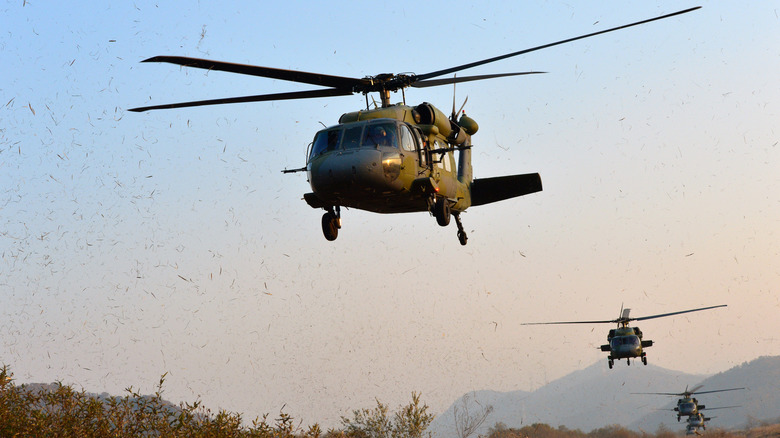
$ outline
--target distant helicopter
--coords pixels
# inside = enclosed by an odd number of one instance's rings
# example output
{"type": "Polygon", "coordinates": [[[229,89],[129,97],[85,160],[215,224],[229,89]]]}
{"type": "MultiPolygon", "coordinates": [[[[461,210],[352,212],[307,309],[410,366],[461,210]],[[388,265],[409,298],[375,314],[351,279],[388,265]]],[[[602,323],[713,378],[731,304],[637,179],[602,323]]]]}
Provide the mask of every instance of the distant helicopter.
{"type": "Polygon", "coordinates": [[[653,345],[653,340],[642,340],[643,332],[637,327],[628,327],[629,321],[639,321],[716,308],[721,307],[726,307],[726,305],[713,306],[669,313],[633,318],[629,318],[630,308],[621,309],[621,316],[614,320],[581,321],[524,323],[522,325],[574,324],[617,323],[618,327],[610,330],[607,337],[608,343],[600,346],[601,351],[609,352],[608,361],[609,368],[612,369],[615,359],[621,359],[625,358],[629,367],[631,358],[641,358],[642,364],[647,365],[646,353],[642,350],[653,345]]]}
{"type": "MultiPolygon", "coordinates": [[[[695,426],[687,423],[686,428],[686,435],[698,435],[696,436],[702,435],[699,431],[699,426],[695,426]]],[[[708,418],[708,420],[710,419],[712,418],[708,418]]],[[[702,428],[704,428],[703,425],[702,428]]]]}
{"type": "MultiPolygon", "coordinates": [[[[678,423],[683,415],[689,417],[700,414],[700,412],[706,408],[704,404],[699,404],[697,399],[692,394],[701,394],[741,390],[746,388],[734,388],[704,391],[697,391],[704,386],[702,384],[690,389],[689,391],[686,385],[686,390],[681,393],[631,393],[634,394],[647,394],[662,395],[679,396],[683,398],[678,399],[676,408],[671,409],[677,413],[678,423]]],[[[725,407],[708,408],[711,410],[731,408],[737,407],[739,406],[723,406],[725,407]]]]}
{"type": "Polygon", "coordinates": [[[700,427],[702,430],[706,430],[706,422],[711,420],[717,417],[707,417],[700,413],[698,413],[688,417],[686,427],[686,435],[690,435],[694,434],[699,435],[698,430],[700,427]]]}
{"type": "Polygon", "coordinates": [[[329,241],[335,240],[341,227],[341,207],[355,208],[380,213],[427,212],[433,215],[440,226],[447,226],[453,216],[457,225],[460,245],[466,245],[468,238],[459,217],[468,207],[482,205],[542,191],[541,177],[536,173],[474,179],[471,161],[471,138],[478,130],[477,122],[463,113],[463,106],[456,112],[454,103],[449,117],[428,102],[408,107],[403,94],[403,104],[390,104],[390,93],[410,87],[421,88],[503,77],[542,73],[534,71],[433,79],[442,76],[538,50],[690,12],[701,7],[695,7],[666,15],[420,75],[387,73],[361,78],[345,77],[177,56],[156,56],[141,62],[164,62],[188,67],[237,73],[329,87],[314,90],[225,98],[131,108],[133,112],[208,105],[341,96],[361,93],[366,96],[366,109],[343,114],[337,124],[316,133],[307,153],[307,166],[283,172],[306,171],[312,191],[302,196],[311,207],[325,209],[321,223],[324,236],[329,241]],[[378,92],[382,107],[369,108],[368,93],[378,92]]]}

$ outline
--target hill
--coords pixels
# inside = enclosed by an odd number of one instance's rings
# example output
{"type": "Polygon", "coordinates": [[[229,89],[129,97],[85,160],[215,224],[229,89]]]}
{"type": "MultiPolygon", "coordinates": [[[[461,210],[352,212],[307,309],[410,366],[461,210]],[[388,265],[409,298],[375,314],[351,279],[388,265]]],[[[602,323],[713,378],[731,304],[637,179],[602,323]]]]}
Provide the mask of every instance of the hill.
{"type": "Polygon", "coordinates": [[[717,416],[711,425],[722,428],[742,428],[750,422],[753,426],[761,420],[770,420],[778,416],[777,407],[780,403],[780,356],[760,358],[713,376],[692,375],[652,365],[608,368],[604,360],[552,382],[532,392],[518,391],[509,392],[479,391],[466,394],[455,402],[448,410],[436,417],[429,430],[439,437],[454,436],[455,410],[462,412],[468,405],[470,414],[479,411],[480,406],[493,405],[493,410],[478,432],[486,435],[488,428],[498,423],[517,428],[534,423],[545,423],[552,426],[587,431],[611,425],[619,425],[638,431],[655,432],[662,424],[672,430],[683,429],[672,411],[653,411],[657,409],[672,408],[676,402],[676,398],[660,396],[630,394],[637,392],[677,392],[701,384],[710,389],[737,387],[747,387],[746,391],[735,391],[698,397],[709,406],[742,405],[739,409],[714,411],[708,414],[717,416]]]}
{"type": "MultiPolygon", "coordinates": [[[[751,427],[765,421],[774,422],[780,414],[780,356],[762,357],[717,374],[698,382],[690,382],[688,386],[703,385],[701,391],[741,387],[746,390],[696,395],[700,403],[706,406],[704,413],[714,418],[710,423],[716,427],[731,429],[751,427]],[[737,408],[713,410],[710,409],[725,406],[738,406],[737,408]]],[[[654,431],[661,423],[674,429],[677,422],[672,412],[655,411],[628,425],[632,429],[654,431]]],[[[660,409],[672,409],[676,404],[677,397],[649,396],[642,397],[658,397],[656,406],[660,409]]],[[[653,392],[673,392],[685,390],[684,386],[679,388],[670,387],[666,388],[656,387],[653,392]]]]}

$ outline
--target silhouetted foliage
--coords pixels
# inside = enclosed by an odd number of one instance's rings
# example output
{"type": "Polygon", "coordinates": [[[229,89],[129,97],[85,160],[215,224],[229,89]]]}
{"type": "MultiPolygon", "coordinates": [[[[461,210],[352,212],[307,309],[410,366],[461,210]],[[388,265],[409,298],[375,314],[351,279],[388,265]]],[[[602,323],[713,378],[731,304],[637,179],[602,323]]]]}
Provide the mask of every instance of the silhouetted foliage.
{"type": "Polygon", "coordinates": [[[376,400],[377,407],[370,409],[354,410],[352,418],[342,417],[345,436],[359,438],[420,438],[431,435],[424,432],[435,417],[427,412],[428,406],[420,403],[420,395],[412,392],[412,402],[403,408],[390,419],[387,406],[376,400]]]}
{"type": "Polygon", "coordinates": [[[162,398],[165,375],[161,377],[154,395],[142,395],[131,387],[126,389],[127,394],[123,397],[91,395],[61,384],[35,386],[15,385],[7,366],[0,368],[0,437],[28,436],[43,437],[228,437],[269,438],[354,438],[373,437],[422,438],[434,417],[428,412],[428,406],[420,402],[420,394],[412,393],[412,402],[391,415],[386,406],[377,400],[377,408],[354,411],[354,419],[342,419],[346,430],[329,430],[324,433],[318,423],[301,429],[289,414],[281,411],[276,419],[270,421],[267,414],[252,421],[250,426],[245,426],[241,415],[221,410],[213,412],[198,401],[175,406],[162,398]]]}
{"type": "MultiPolygon", "coordinates": [[[[250,427],[243,424],[242,415],[221,410],[214,412],[202,406],[200,401],[175,406],[161,398],[166,375],[161,376],[154,395],[142,395],[131,387],[126,389],[127,394],[122,397],[87,394],[84,390],[80,392],[60,383],[38,386],[15,385],[7,366],[0,368],[0,437],[165,437],[331,438],[420,438],[432,436],[426,430],[434,418],[417,393],[412,393],[412,402],[391,414],[387,406],[377,400],[375,408],[354,410],[352,418],[342,417],[343,430],[333,429],[323,432],[318,423],[302,429],[290,414],[281,411],[275,419],[269,421],[268,414],[253,420],[250,427]]],[[[498,423],[489,429],[488,438],[666,438],[685,436],[683,431],[675,433],[661,426],[655,435],[634,432],[617,425],[600,428],[587,433],[561,426],[556,429],[546,424],[534,424],[517,429],[498,423]]],[[[767,438],[780,436],[780,425],[763,423],[742,431],[727,431],[708,427],[704,435],[713,438],[767,438]]]]}

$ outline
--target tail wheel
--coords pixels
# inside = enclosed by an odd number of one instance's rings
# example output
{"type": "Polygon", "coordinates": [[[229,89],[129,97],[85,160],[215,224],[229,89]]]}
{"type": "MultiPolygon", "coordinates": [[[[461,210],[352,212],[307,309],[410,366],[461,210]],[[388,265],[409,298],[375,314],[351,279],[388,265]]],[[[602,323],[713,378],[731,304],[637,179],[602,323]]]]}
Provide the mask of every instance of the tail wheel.
{"type": "Polygon", "coordinates": [[[434,201],[433,209],[433,213],[436,218],[438,224],[443,227],[449,224],[451,215],[449,203],[446,199],[447,198],[439,197],[434,201]]]}
{"type": "Polygon", "coordinates": [[[339,229],[337,216],[332,212],[326,212],[322,217],[322,227],[323,233],[325,237],[328,241],[334,241],[338,236],[338,229],[339,229]]]}

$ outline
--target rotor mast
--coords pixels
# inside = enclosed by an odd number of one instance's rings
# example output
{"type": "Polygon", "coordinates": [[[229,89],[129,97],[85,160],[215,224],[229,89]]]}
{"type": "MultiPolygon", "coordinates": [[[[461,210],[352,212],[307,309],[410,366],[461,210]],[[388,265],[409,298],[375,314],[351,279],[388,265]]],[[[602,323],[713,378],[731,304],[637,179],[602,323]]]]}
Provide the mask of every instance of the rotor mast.
{"type": "Polygon", "coordinates": [[[390,106],[391,106],[390,101],[390,90],[386,89],[381,89],[383,90],[379,90],[382,108],[386,108],[390,106]]]}

